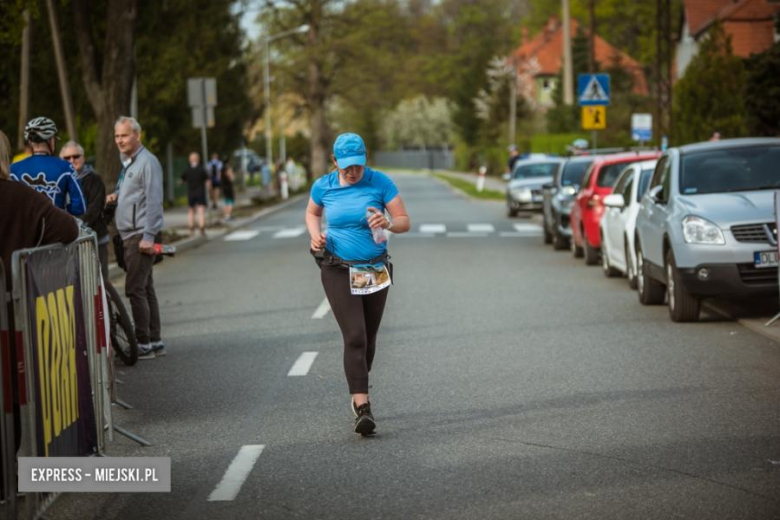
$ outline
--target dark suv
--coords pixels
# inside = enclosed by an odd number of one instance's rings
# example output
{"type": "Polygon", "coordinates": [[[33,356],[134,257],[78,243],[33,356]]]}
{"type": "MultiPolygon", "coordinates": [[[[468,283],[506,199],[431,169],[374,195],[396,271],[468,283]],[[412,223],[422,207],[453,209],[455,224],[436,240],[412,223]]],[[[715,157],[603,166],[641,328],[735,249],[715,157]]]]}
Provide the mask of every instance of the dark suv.
{"type": "Polygon", "coordinates": [[[583,176],[594,160],[594,156],[583,156],[568,159],[555,175],[552,183],[544,184],[543,189],[543,226],[545,243],[552,243],[556,251],[570,248],[569,242],[571,238],[570,215],[571,208],[582,181],[583,176]]]}

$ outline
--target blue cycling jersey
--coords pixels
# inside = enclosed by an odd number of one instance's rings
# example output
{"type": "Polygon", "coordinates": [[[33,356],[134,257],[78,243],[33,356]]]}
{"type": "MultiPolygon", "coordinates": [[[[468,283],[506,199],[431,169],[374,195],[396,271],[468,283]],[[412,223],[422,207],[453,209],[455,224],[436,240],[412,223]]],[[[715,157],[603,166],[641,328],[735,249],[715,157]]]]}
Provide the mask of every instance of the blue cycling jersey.
{"type": "Polygon", "coordinates": [[[48,155],[34,155],[11,165],[11,178],[25,183],[37,191],[49,197],[55,205],[61,209],[66,209],[70,214],[77,216],[85,213],[86,203],[81,189],[76,177],[76,172],[71,164],[59,158],[48,155]]]}

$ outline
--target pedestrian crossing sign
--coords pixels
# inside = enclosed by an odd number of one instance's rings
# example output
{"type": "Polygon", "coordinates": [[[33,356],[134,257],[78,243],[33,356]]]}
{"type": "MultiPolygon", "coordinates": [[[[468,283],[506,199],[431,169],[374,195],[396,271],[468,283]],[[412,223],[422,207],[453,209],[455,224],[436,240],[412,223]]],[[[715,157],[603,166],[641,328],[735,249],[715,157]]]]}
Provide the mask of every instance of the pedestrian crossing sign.
{"type": "Polygon", "coordinates": [[[582,128],[585,130],[602,130],[606,128],[606,106],[582,106],[582,128]]]}
{"type": "Polygon", "coordinates": [[[579,105],[584,106],[598,106],[603,105],[605,106],[610,104],[610,78],[609,74],[580,74],[578,77],[578,97],[579,105]]]}

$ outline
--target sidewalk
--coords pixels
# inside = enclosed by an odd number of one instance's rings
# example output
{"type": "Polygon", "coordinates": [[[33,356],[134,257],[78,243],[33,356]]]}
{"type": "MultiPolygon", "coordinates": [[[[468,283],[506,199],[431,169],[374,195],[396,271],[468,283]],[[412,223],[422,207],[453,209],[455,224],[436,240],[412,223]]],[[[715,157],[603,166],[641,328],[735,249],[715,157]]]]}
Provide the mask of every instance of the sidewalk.
{"type": "MultiPolygon", "coordinates": [[[[485,188],[503,193],[506,191],[507,182],[499,177],[489,176],[485,176],[485,188]]],[[[434,173],[438,173],[455,177],[458,177],[468,181],[476,185],[479,176],[477,174],[453,171],[449,170],[434,170],[434,173]]]]}

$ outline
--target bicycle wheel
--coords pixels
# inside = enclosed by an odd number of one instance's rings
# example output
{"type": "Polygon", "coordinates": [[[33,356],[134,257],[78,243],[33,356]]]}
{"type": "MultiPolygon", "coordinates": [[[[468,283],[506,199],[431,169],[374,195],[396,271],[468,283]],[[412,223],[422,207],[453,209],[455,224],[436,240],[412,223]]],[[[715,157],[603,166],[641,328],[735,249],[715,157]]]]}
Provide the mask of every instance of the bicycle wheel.
{"type": "Polygon", "coordinates": [[[132,323],[125,307],[119,294],[116,290],[110,283],[106,282],[105,286],[109,309],[108,315],[109,315],[111,347],[127,367],[134,365],[138,359],[138,346],[132,323]]]}

